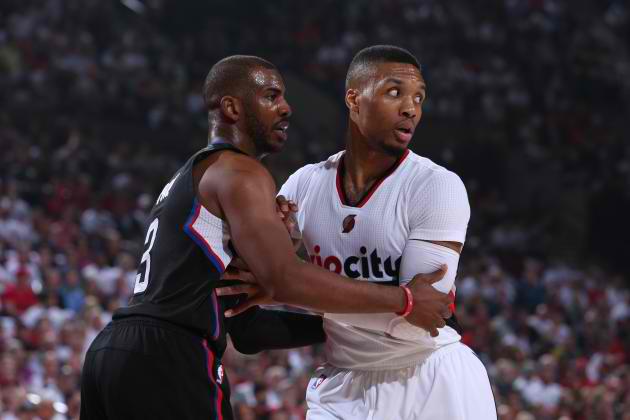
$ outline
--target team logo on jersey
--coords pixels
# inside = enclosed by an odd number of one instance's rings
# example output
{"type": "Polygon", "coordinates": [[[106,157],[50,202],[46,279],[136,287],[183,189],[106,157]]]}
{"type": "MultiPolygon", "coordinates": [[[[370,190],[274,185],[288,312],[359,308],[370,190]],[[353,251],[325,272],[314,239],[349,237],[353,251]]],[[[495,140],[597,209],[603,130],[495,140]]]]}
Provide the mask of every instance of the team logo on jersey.
{"type": "Polygon", "coordinates": [[[348,233],[354,229],[355,225],[355,219],[356,215],[349,215],[343,220],[342,225],[343,228],[342,233],[348,233]]]}
{"type": "Polygon", "coordinates": [[[313,389],[317,389],[324,381],[326,378],[327,380],[327,376],[322,374],[318,378],[313,384],[312,387],[313,389]]]}
{"type": "Polygon", "coordinates": [[[311,263],[318,265],[338,274],[342,274],[350,278],[363,278],[367,280],[378,281],[397,281],[400,269],[401,257],[393,260],[394,257],[390,256],[383,260],[375,248],[370,254],[365,246],[359,247],[360,256],[353,255],[346,258],[342,261],[338,256],[324,256],[320,255],[321,247],[318,245],[314,245],[312,253],[309,253],[311,263]]]}
{"type": "Polygon", "coordinates": [[[219,365],[217,369],[217,382],[218,384],[222,384],[223,379],[224,375],[224,370],[222,366],[223,365],[219,365]]]}

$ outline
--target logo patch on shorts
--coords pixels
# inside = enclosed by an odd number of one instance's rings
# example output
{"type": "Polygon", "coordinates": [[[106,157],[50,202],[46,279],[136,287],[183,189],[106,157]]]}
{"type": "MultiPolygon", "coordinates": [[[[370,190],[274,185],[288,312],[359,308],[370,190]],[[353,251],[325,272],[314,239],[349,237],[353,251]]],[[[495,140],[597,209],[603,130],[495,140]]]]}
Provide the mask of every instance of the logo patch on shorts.
{"type": "Polygon", "coordinates": [[[222,384],[224,373],[223,366],[221,365],[219,365],[217,369],[217,382],[218,384],[222,384]]]}
{"type": "Polygon", "coordinates": [[[326,378],[327,380],[327,376],[322,374],[316,381],[312,386],[313,389],[317,389],[324,381],[326,378]]]}

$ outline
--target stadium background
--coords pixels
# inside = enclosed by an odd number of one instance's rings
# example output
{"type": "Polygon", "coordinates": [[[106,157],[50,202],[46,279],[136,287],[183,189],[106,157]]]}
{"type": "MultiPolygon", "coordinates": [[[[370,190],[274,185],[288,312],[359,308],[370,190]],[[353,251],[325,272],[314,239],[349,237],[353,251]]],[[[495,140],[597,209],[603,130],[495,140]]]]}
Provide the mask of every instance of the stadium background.
{"type": "MultiPolygon", "coordinates": [[[[345,120],[343,82],[349,60],[361,47],[380,42],[404,46],[420,57],[428,85],[428,100],[411,148],[460,174],[467,185],[473,212],[458,282],[458,314],[466,332],[464,339],[484,360],[492,379],[501,419],[630,419],[630,295],[629,288],[630,144],[628,129],[630,86],[630,6],[623,0],[488,0],[480,3],[463,0],[244,1],[100,0],[1,0],[0,19],[0,419],[78,419],[80,368],[86,347],[130,292],[145,216],[164,183],[189,154],[206,144],[206,121],[199,91],[206,72],[217,59],[236,53],[258,54],[277,64],[285,76],[294,113],[287,150],[267,161],[279,184],[302,164],[318,161],[343,147],[345,120]]],[[[238,419],[302,420],[303,396],[312,368],[322,361],[321,347],[246,356],[230,351],[225,361],[233,388],[233,402],[238,419]]]]}

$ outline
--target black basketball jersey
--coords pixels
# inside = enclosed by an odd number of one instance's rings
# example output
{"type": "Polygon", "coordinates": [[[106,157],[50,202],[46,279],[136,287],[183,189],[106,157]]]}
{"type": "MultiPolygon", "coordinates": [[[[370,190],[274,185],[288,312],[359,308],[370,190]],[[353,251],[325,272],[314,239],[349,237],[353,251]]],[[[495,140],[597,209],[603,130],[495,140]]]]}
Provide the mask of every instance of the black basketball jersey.
{"type": "Polygon", "coordinates": [[[233,256],[229,243],[229,234],[226,222],[208,212],[197,200],[193,180],[193,165],[211,153],[221,150],[231,150],[242,153],[230,144],[222,143],[208,146],[196,153],[175,174],[163,189],[150,213],[145,237],[144,248],[135,281],[134,294],[127,307],[119,308],[114,315],[114,320],[136,315],[153,317],[179,325],[207,338],[220,353],[225,347],[225,332],[221,307],[214,291],[225,268],[230,262],[233,256]]]}

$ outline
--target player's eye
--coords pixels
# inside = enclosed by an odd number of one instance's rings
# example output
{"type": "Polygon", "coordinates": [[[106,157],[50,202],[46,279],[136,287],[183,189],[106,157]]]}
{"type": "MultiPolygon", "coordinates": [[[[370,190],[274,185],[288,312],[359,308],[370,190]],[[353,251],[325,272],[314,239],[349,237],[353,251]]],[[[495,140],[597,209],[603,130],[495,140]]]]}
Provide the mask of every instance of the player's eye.
{"type": "Polygon", "coordinates": [[[416,96],[415,99],[415,103],[420,104],[423,102],[423,97],[421,96],[416,96]]]}
{"type": "Polygon", "coordinates": [[[388,95],[394,97],[398,97],[400,93],[400,92],[398,88],[391,88],[393,89],[389,89],[387,92],[388,95]]]}

